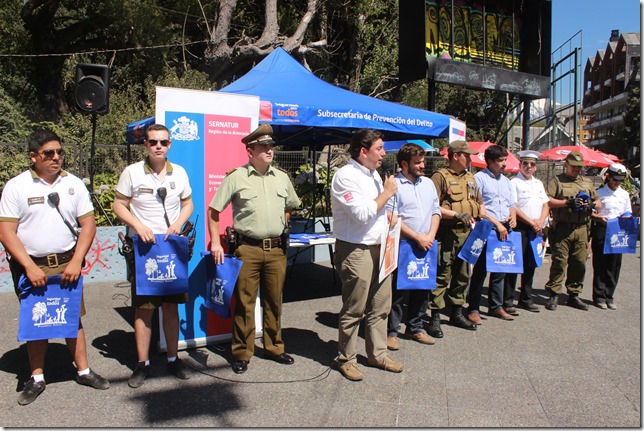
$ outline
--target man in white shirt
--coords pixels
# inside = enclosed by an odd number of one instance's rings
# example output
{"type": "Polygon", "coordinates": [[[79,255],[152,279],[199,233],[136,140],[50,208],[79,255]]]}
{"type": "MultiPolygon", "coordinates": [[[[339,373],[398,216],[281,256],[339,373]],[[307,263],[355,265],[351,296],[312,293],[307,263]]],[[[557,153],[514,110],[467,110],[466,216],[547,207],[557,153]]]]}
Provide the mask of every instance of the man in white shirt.
{"type": "Polygon", "coordinates": [[[365,336],[368,365],[393,372],[402,372],[403,366],[389,357],[387,353],[387,320],[391,305],[391,275],[379,283],[380,242],[382,233],[387,229],[388,216],[385,207],[388,200],[396,194],[397,186],[394,176],[388,176],[383,183],[376,170],[381,164],[385,154],[382,132],[370,129],[361,129],[353,135],[348,149],[352,159],[334,175],[331,193],[336,243],[334,262],[342,283],[342,296],[343,304],[339,317],[339,335],[337,365],[340,372],[345,378],[354,381],[363,380],[363,375],[357,365],[356,347],[360,322],[365,318],[365,336]]]}
{"type": "MultiPolygon", "coordinates": [[[[510,181],[516,207],[517,225],[514,230],[521,233],[523,254],[523,273],[521,277],[521,290],[517,306],[532,312],[539,312],[539,307],[533,303],[532,294],[532,286],[536,267],[534,259],[527,257],[533,253],[530,246],[529,240],[542,235],[542,230],[549,213],[549,200],[542,182],[533,175],[537,169],[537,161],[540,153],[536,151],[525,150],[517,153],[520,160],[520,173],[510,181]]],[[[504,283],[504,308],[513,308],[514,294],[518,274],[507,272],[504,283]]]]}

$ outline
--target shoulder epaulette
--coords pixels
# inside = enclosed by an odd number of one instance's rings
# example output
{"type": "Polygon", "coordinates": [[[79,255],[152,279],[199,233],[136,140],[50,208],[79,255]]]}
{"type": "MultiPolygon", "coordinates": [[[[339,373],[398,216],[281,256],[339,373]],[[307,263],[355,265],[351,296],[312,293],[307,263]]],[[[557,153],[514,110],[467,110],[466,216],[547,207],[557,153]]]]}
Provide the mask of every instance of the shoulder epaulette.
{"type": "Polygon", "coordinates": [[[289,172],[278,166],[274,166],[272,167],[287,174],[288,175],[290,175],[289,172]]]}
{"type": "Polygon", "coordinates": [[[231,174],[237,170],[239,168],[234,168],[232,169],[228,171],[227,171],[225,175],[227,176],[231,174]]]}

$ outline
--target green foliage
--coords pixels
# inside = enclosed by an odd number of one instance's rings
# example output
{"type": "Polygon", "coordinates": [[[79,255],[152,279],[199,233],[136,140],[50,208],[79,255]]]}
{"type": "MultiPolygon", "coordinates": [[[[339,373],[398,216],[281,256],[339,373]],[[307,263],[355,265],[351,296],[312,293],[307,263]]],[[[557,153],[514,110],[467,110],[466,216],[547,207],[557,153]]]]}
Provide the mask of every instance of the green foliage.
{"type": "Polygon", "coordinates": [[[308,164],[303,164],[296,170],[293,184],[296,192],[302,203],[300,210],[294,211],[294,215],[305,217],[309,216],[312,212],[314,201],[315,199],[315,211],[316,217],[325,216],[332,216],[327,211],[324,198],[324,194],[331,186],[332,179],[336,169],[331,168],[330,172],[327,165],[317,164],[314,173],[312,166],[308,164]],[[317,183],[318,193],[315,193],[317,183]]]}
{"type": "MultiPolygon", "coordinates": [[[[98,226],[111,226],[110,221],[116,225],[121,224],[111,208],[116,194],[115,187],[118,181],[118,175],[107,173],[96,174],[94,178],[94,187],[95,191],[93,197],[97,200],[93,200],[94,208],[94,213],[96,220],[98,226]],[[96,201],[101,204],[99,206],[96,201]]],[[[90,192],[91,192],[89,183],[85,184],[90,192]]]]}

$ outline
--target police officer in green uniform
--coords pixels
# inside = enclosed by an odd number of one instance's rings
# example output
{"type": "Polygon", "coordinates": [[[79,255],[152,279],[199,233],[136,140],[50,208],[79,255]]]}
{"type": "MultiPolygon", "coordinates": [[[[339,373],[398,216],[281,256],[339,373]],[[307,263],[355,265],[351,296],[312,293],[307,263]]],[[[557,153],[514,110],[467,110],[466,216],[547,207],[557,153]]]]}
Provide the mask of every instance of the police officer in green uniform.
{"type": "Polygon", "coordinates": [[[486,213],[482,198],[473,175],[467,169],[470,164],[470,154],[478,154],[464,141],[454,141],[448,145],[449,166],[436,171],[431,178],[435,185],[439,199],[442,218],[437,235],[440,245],[436,290],[430,291],[431,320],[427,333],[433,337],[442,339],[443,333],[440,327],[440,311],[450,303],[452,307],[450,321],[451,325],[470,330],[476,330],[476,324],[465,318],[462,311],[469,279],[468,263],[457,257],[470,232],[475,219],[483,217],[486,213]]]}
{"type": "Polygon", "coordinates": [[[590,179],[579,174],[585,165],[581,152],[572,151],[567,156],[564,162],[564,172],[554,177],[548,184],[547,191],[552,217],[549,240],[552,253],[552,261],[549,278],[544,288],[551,294],[544,308],[552,311],[556,310],[563,280],[566,274],[566,288],[569,295],[567,305],[582,310],[588,310],[588,306],[577,296],[582,292],[588,254],[590,223],[593,208],[600,207],[601,203],[590,179]]]}
{"type": "Polygon", "coordinates": [[[233,227],[238,236],[238,247],[234,253],[243,263],[233,294],[235,301],[232,340],[233,371],[239,374],[245,372],[254,353],[255,339],[255,324],[254,317],[257,294],[259,288],[263,315],[263,336],[264,358],[288,365],[294,363],[294,359],[284,352],[284,345],[281,334],[281,319],[282,293],[286,270],[286,250],[288,239],[283,233],[287,226],[291,210],[301,205],[287,173],[272,166],[274,141],[272,137],[273,132],[270,124],[262,124],[254,131],[242,139],[248,153],[249,163],[227,173],[209,206],[208,213],[208,226],[211,239],[211,253],[216,265],[224,261],[224,251],[219,240],[219,215],[231,202],[233,209],[233,227]]]}

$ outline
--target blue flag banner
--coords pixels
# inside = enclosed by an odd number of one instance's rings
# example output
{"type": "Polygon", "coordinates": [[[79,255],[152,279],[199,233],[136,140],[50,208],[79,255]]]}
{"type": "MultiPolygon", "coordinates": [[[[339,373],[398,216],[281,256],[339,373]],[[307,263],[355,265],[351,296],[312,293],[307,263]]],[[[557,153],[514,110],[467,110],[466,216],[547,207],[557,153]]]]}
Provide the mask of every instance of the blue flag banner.
{"type": "Polygon", "coordinates": [[[479,257],[486,243],[493,226],[491,222],[485,219],[482,219],[477,222],[475,226],[470,233],[467,239],[458,254],[458,257],[471,264],[475,264],[479,257]]]}
{"type": "Polygon", "coordinates": [[[619,217],[607,220],[603,254],[636,254],[636,249],[637,241],[639,234],[639,218],[635,217],[619,217]]]}
{"type": "Polygon", "coordinates": [[[430,249],[426,251],[421,248],[413,241],[401,239],[400,242],[397,278],[397,290],[434,290],[436,287],[436,279],[438,256],[438,241],[435,241],[430,249]]]}
{"type": "Polygon", "coordinates": [[[20,307],[18,331],[18,341],[31,341],[58,338],[76,338],[78,334],[83,279],[82,275],[76,282],[64,286],[60,284],[61,276],[48,276],[46,287],[34,287],[23,274],[19,280],[20,298],[20,307]]]}
{"type": "Polygon", "coordinates": [[[143,295],[160,296],[165,295],[187,293],[189,284],[188,275],[188,264],[189,258],[188,237],[171,234],[166,241],[163,234],[155,234],[155,244],[142,242],[137,235],[133,235],[136,277],[136,295],[143,295]]]}
{"type": "Polygon", "coordinates": [[[205,306],[225,319],[231,317],[231,305],[232,297],[236,282],[242,266],[242,261],[233,255],[225,255],[223,264],[215,264],[211,256],[211,252],[202,252],[201,254],[206,263],[207,272],[206,289],[206,299],[205,306]]]}
{"type": "Polygon", "coordinates": [[[532,229],[528,233],[528,240],[530,247],[531,253],[529,253],[523,258],[530,264],[535,267],[538,267],[542,266],[542,256],[544,244],[543,242],[543,238],[541,235],[537,235],[532,229]]]}
{"type": "Polygon", "coordinates": [[[518,232],[509,232],[508,237],[506,241],[501,241],[498,237],[496,231],[489,233],[486,254],[486,266],[488,272],[503,273],[512,273],[523,274],[523,258],[521,234],[518,232]]]}

